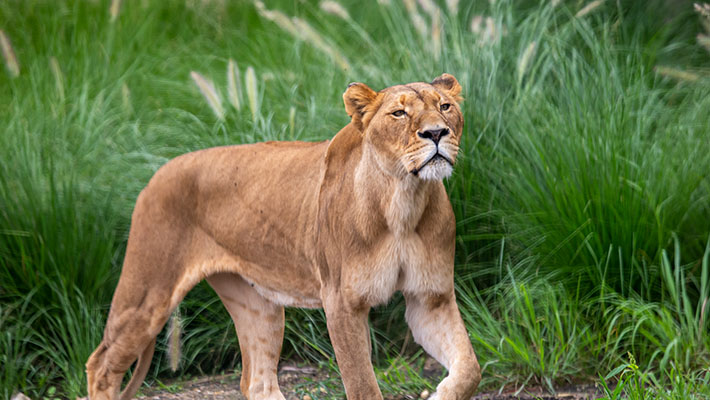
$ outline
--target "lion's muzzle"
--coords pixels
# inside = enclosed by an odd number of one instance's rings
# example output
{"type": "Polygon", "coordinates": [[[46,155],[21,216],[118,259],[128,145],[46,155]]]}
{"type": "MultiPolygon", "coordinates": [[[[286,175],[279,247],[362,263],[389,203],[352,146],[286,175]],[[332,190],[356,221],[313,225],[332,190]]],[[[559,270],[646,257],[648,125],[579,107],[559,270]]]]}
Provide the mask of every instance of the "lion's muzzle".
{"type": "Polygon", "coordinates": [[[433,129],[417,132],[418,136],[424,139],[428,139],[433,141],[437,146],[439,142],[442,137],[448,135],[450,132],[448,128],[441,128],[439,129],[433,129]]]}

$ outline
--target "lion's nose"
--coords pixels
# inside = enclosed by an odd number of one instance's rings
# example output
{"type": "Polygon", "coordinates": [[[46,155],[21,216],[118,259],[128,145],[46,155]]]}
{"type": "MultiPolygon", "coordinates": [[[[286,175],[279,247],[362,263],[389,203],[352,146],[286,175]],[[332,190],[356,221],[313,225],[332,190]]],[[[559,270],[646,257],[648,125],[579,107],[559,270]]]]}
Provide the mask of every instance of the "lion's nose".
{"type": "Polygon", "coordinates": [[[440,139],[440,138],[449,134],[449,129],[445,128],[437,129],[427,130],[422,132],[418,132],[418,134],[421,138],[428,139],[432,140],[437,145],[440,139]]]}

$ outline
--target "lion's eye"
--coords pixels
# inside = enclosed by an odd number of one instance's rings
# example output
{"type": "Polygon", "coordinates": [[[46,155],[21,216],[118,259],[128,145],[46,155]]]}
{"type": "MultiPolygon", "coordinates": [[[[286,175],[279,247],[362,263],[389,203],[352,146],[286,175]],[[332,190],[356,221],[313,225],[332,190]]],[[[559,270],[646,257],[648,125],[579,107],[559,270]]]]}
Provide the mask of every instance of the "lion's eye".
{"type": "Polygon", "coordinates": [[[449,110],[449,109],[451,105],[452,104],[446,103],[440,106],[441,111],[445,111],[449,110]]]}
{"type": "Polygon", "coordinates": [[[393,116],[398,117],[404,116],[407,113],[403,110],[397,110],[392,113],[393,116]]]}

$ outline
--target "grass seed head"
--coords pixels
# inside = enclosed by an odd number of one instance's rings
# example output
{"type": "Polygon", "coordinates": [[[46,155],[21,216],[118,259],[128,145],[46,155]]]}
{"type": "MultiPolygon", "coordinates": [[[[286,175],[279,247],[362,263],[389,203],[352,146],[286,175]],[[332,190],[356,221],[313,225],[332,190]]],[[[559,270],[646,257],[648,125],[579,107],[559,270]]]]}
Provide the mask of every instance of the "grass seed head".
{"type": "Polygon", "coordinates": [[[259,114],[258,93],[256,75],[253,67],[249,66],[246,71],[245,81],[245,85],[253,122],[257,122],[257,117],[259,114]]]}
{"type": "Polygon", "coordinates": [[[407,11],[410,15],[417,12],[416,0],[403,0],[403,2],[407,11]]]}
{"type": "Polygon", "coordinates": [[[694,3],[694,7],[696,11],[696,12],[700,13],[703,17],[710,19],[710,3],[694,3]]]}
{"type": "Polygon", "coordinates": [[[429,35],[429,30],[426,22],[424,18],[418,13],[411,13],[410,16],[412,23],[414,27],[422,38],[427,38],[429,35]]]}
{"type": "Polygon", "coordinates": [[[710,52],[710,36],[708,35],[699,34],[697,37],[697,39],[698,43],[704,47],[710,52]]]}
{"type": "Polygon", "coordinates": [[[458,14],[459,0],[446,0],[446,5],[448,10],[451,15],[456,15],[458,14]]]}
{"type": "Polygon", "coordinates": [[[270,20],[275,23],[282,29],[286,31],[296,38],[304,41],[326,54],[343,70],[350,70],[350,64],[342,53],[337,49],[332,46],[313,28],[304,20],[297,18],[290,18],[279,10],[268,10],[262,2],[258,1],[254,3],[261,16],[270,20]]]}
{"type": "Polygon", "coordinates": [[[320,8],[325,12],[329,14],[337,16],[346,21],[350,21],[351,19],[349,13],[346,8],[339,3],[335,1],[326,0],[320,3],[320,8]]]}
{"type": "Polygon", "coordinates": [[[698,80],[700,77],[698,74],[674,68],[662,66],[657,66],[653,68],[655,72],[663,76],[671,78],[676,80],[693,82],[698,80]]]}
{"type": "Polygon", "coordinates": [[[228,63],[227,74],[227,83],[228,97],[230,102],[234,108],[239,112],[241,108],[241,89],[240,74],[238,66],[234,60],[230,59],[228,63]]]}
{"type": "Polygon", "coordinates": [[[498,30],[496,24],[495,20],[491,17],[485,17],[485,29],[482,33],[480,43],[483,45],[496,43],[500,39],[500,35],[498,30]]]}
{"type": "Polygon", "coordinates": [[[2,53],[5,60],[6,66],[12,78],[15,78],[19,76],[20,72],[19,62],[18,61],[9,39],[3,30],[0,30],[0,46],[2,49],[2,53]]]}
{"type": "Polygon", "coordinates": [[[517,72],[518,76],[517,75],[518,85],[522,82],[524,76],[528,69],[530,63],[535,53],[536,49],[536,41],[532,41],[527,47],[521,56],[519,60],[517,68],[517,72]]]}
{"type": "Polygon", "coordinates": [[[113,22],[116,20],[119,14],[121,5],[121,0],[112,0],[110,6],[109,12],[111,17],[110,21],[113,22]]]}
{"type": "Polygon", "coordinates": [[[417,1],[422,9],[429,15],[431,19],[438,18],[439,13],[440,15],[440,10],[438,6],[431,0],[417,0],[417,1]]]}
{"type": "Polygon", "coordinates": [[[132,107],[130,90],[126,83],[123,83],[121,87],[122,105],[125,112],[129,115],[133,113],[133,107],[132,107]]]}
{"type": "Polygon", "coordinates": [[[441,17],[439,13],[434,17],[432,17],[431,30],[431,50],[435,60],[439,60],[441,55],[442,47],[442,40],[441,17]]]}
{"type": "Polygon", "coordinates": [[[50,59],[50,68],[53,76],[55,80],[55,85],[57,93],[59,100],[63,103],[65,98],[64,77],[57,59],[53,55],[50,59]]]}
{"type": "Polygon", "coordinates": [[[483,28],[482,29],[483,21],[483,16],[479,15],[476,15],[472,17],[472,18],[470,26],[470,30],[475,34],[480,34],[483,28]]]}
{"type": "Polygon", "coordinates": [[[596,9],[604,3],[604,0],[596,0],[589,3],[579,11],[576,13],[575,17],[579,18],[583,17],[591,12],[596,9]]]}
{"type": "Polygon", "coordinates": [[[293,18],[292,21],[299,31],[302,38],[313,46],[329,56],[342,70],[350,70],[350,65],[346,58],[339,50],[332,46],[313,28],[304,20],[299,18],[293,18]]]}
{"type": "Polygon", "coordinates": [[[220,120],[224,120],[224,110],[222,106],[221,98],[213,83],[193,70],[190,74],[193,80],[197,86],[215,115],[220,120]]]}
{"type": "Polygon", "coordinates": [[[294,137],[295,129],[295,120],[296,112],[295,107],[291,106],[289,110],[289,134],[291,139],[295,138],[294,137]]]}
{"type": "Polygon", "coordinates": [[[298,29],[287,15],[277,10],[268,10],[265,6],[261,1],[256,1],[255,5],[260,15],[265,18],[273,22],[277,25],[282,29],[286,31],[290,34],[295,37],[300,37],[300,33],[298,29]]]}
{"type": "Polygon", "coordinates": [[[169,342],[168,351],[168,356],[170,367],[172,372],[176,372],[179,366],[181,355],[181,321],[179,311],[176,310],[173,314],[170,322],[168,342],[169,342]]]}

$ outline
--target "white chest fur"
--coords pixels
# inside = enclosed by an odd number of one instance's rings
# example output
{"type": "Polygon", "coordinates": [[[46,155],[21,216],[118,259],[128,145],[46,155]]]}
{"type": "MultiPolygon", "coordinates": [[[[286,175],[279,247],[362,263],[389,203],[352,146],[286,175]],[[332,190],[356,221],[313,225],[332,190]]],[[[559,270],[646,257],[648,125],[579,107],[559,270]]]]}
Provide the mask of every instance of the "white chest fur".
{"type": "Polygon", "coordinates": [[[435,182],[424,182],[412,176],[395,184],[388,201],[383,199],[380,210],[369,210],[369,212],[383,212],[389,231],[377,239],[365,254],[357,254],[350,260],[353,264],[344,271],[347,284],[353,293],[371,305],[384,303],[398,290],[411,293],[426,292],[443,293],[448,285],[445,278],[446,274],[436,273],[442,268],[446,268],[447,259],[444,254],[429,243],[425,243],[416,230],[429,200],[429,192],[425,186],[435,182]]]}

